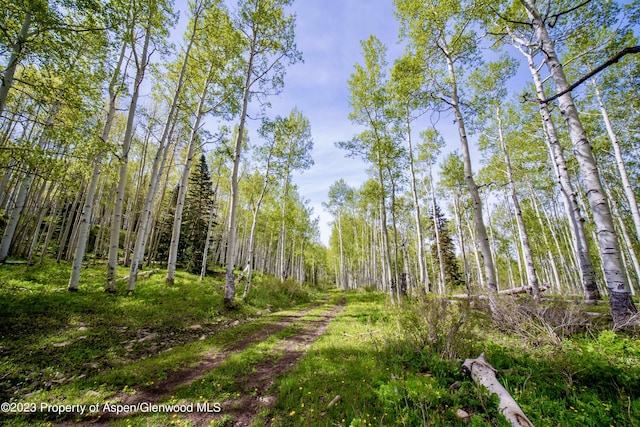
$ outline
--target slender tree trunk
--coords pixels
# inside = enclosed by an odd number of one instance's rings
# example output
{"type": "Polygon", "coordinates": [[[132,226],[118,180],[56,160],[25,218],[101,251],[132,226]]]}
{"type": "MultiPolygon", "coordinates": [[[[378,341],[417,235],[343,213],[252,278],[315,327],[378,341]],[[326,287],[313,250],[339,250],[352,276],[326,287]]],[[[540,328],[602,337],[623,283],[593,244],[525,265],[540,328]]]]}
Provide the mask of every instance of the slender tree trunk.
{"type": "Polygon", "coordinates": [[[233,306],[235,297],[235,277],[234,273],[235,263],[235,250],[237,243],[237,220],[239,195],[238,178],[244,133],[253,74],[253,62],[256,54],[255,49],[255,38],[252,42],[246,74],[243,93],[242,106],[237,136],[234,147],[232,172],[230,180],[230,198],[227,235],[226,270],[224,304],[229,307],[233,306]]]}
{"type": "Polygon", "coordinates": [[[456,227],[459,237],[460,248],[463,262],[463,268],[465,276],[465,285],[468,295],[471,295],[469,268],[468,264],[466,246],[463,233],[462,226],[462,219],[460,214],[459,203],[459,199],[457,194],[455,194],[453,204],[456,227]]]}
{"type": "Polygon", "coordinates": [[[68,291],[73,292],[78,291],[78,285],[83,261],[89,234],[89,228],[95,195],[100,174],[102,155],[99,155],[96,159],[94,165],[91,179],[85,199],[80,220],[78,234],[78,241],[75,249],[71,274],[68,285],[68,291]]]}
{"type": "MultiPolygon", "coordinates": [[[[144,259],[145,248],[150,231],[149,223],[151,219],[153,210],[153,204],[168,152],[169,140],[175,125],[179,98],[182,93],[191,51],[198,28],[198,19],[202,10],[202,3],[198,3],[191,35],[186,49],[174,95],[169,109],[164,127],[150,180],[149,191],[145,199],[145,204],[139,221],[139,227],[132,258],[127,289],[128,293],[134,290],[139,268],[144,259]],[[159,168],[156,163],[160,154],[162,159],[159,168]]],[[[179,235],[179,229],[181,225],[181,211],[180,214],[180,222],[177,226],[177,233],[174,225],[172,232],[172,241],[176,236],[176,252],[179,235]]],[[[166,281],[173,284],[175,269],[175,261],[173,261],[174,268],[170,274],[168,270],[166,281]]],[[[192,156],[193,150],[193,140],[197,134],[198,128],[194,128],[190,142],[191,146],[189,150],[192,156]]],[[[202,114],[202,106],[204,101],[200,102],[198,112],[198,127],[202,114]]],[[[185,186],[179,191],[187,191],[185,186]]],[[[189,155],[187,162],[190,169],[189,155]]]]}
{"type": "Polygon", "coordinates": [[[419,284],[428,292],[430,285],[426,267],[426,257],[424,245],[424,239],[422,229],[422,224],[418,194],[413,152],[410,123],[407,117],[407,141],[412,193],[414,206],[414,218],[416,225],[416,242],[418,261],[419,284]]]}
{"type": "Polygon", "coordinates": [[[503,152],[511,198],[514,206],[522,252],[524,259],[527,278],[527,284],[531,287],[533,296],[535,301],[539,301],[540,297],[538,280],[532,252],[529,240],[529,235],[523,219],[512,170],[510,158],[504,137],[501,116],[500,107],[498,107],[496,112],[498,123],[500,145],[503,152]]]}
{"type": "MultiPolygon", "coordinates": [[[[146,186],[146,178],[144,173],[146,165],[149,143],[151,136],[152,126],[149,124],[144,140],[140,164],[138,172],[137,182],[135,194],[132,201],[127,204],[127,208],[125,214],[125,222],[124,227],[126,231],[124,242],[124,266],[130,266],[131,254],[132,236],[134,233],[134,228],[139,228],[139,221],[136,222],[136,216],[140,216],[138,209],[138,205],[141,191],[146,186]]],[[[157,110],[154,112],[154,116],[157,110]]]]}
{"type": "Polygon", "coordinates": [[[248,254],[245,269],[247,271],[245,288],[243,294],[243,300],[247,299],[251,286],[252,273],[254,261],[255,239],[255,234],[257,226],[257,221],[260,208],[267,190],[271,174],[271,162],[272,154],[270,150],[267,159],[266,169],[260,194],[253,210],[253,215],[248,246],[248,254]]]}
{"type": "Polygon", "coordinates": [[[628,202],[631,215],[635,228],[637,239],[640,239],[640,213],[636,197],[628,176],[627,169],[624,162],[620,145],[607,111],[598,88],[594,80],[593,85],[597,99],[609,138],[614,149],[617,167],[622,181],[624,192],[628,202]]]}
{"type": "MultiPolygon", "coordinates": [[[[12,210],[3,234],[2,240],[0,242],[0,264],[5,262],[10,250],[14,237],[15,232],[23,210],[26,204],[27,197],[35,176],[35,171],[27,170],[25,176],[20,185],[14,208],[12,210]]],[[[41,149],[45,146],[48,133],[53,124],[53,121],[60,107],[60,102],[56,102],[50,112],[45,125],[41,132],[38,142],[38,148],[41,149]]]]}
{"type": "Polygon", "coordinates": [[[183,211],[187,190],[188,180],[193,161],[193,157],[197,143],[197,139],[201,124],[201,121],[205,111],[205,105],[210,79],[208,79],[204,86],[199,102],[196,115],[190,135],[184,167],[179,188],[177,201],[175,209],[171,240],[169,251],[166,277],[164,282],[168,285],[173,285],[175,281],[175,276],[178,248],[181,231],[183,211]]]}
{"type": "Polygon", "coordinates": [[[429,194],[431,195],[431,199],[433,214],[433,223],[435,236],[435,240],[438,259],[439,270],[438,293],[442,295],[445,293],[445,286],[446,278],[444,266],[444,262],[440,238],[440,232],[437,213],[437,206],[435,194],[435,188],[433,184],[433,179],[431,165],[429,165],[429,194]]]}
{"type": "MultiPolygon", "coordinates": [[[[159,181],[168,155],[169,147],[161,144],[158,148],[151,173],[149,188],[145,198],[142,211],[139,220],[139,225],[132,257],[127,289],[128,292],[133,292],[135,288],[135,284],[140,267],[144,260],[144,254],[150,230],[149,223],[152,215],[154,202],[157,191],[159,181]]],[[[173,132],[173,127],[171,124],[169,132],[173,132]]]]}
{"type": "Polygon", "coordinates": [[[464,121],[459,103],[455,72],[453,62],[449,55],[446,55],[451,87],[451,104],[453,108],[458,128],[461,145],[465,176],[465,179],[473,200],[474,210],[474,222],[476,227],[478,243],[482,254],[486,284],[490,297],[490,303],[493,311],[495,304],[492,296],[498,292],[496,271],[493,260],[489,239],[483,218],[482,202],[477,185],[473,177],[471,158],[464,121]]]}
{"type": "Polygon", "coordinates": [[[106,277],[105,292],[116,293],[115,281],[116,267],[118,263],[118,253],[124,201],[124,196],[127,178],[128,157],[134,131],[134,122],[140,91],[140,86],[144,78],[145,73],[149,60],[148,50],[152,32],[152,21],[154,12],[154,8],[150,7],[141,56],[136,56],[135,45],[132,49],[136,62],[136,74],[129,107],[128,115],[120,160],[119,174],[118,175],[119,179],[116,191],[114,207],[110,228],[109,250],[106,277]]]}
{"type": "MultiPolygon", "coordinates": [[[[635,252],[632,241],[631,237],[625,224],[622,216],[619,211],[615,200],[612,196],[609,189],[607,187],[606,190],[609,198],[614,216],[617,218],[619,226],[626,246],[629,252],[630,256],[636,275],[638,281],[640,281],[640,262],[635,252]]],[[[629,281],[630,291],[635,294],[633,285],[633,281],[629,281]]],[[[624,252],[621,254],[624,255],[624,252]]]]}
{"type": "MultiPolygon", "coordinates": [[[[75,249],[71,275],[68,284],[68,290],[73,292],[78,290],[78,285],[87,243],[89,235],[89,228],[91,220],[96,189],[99,181],[102,162],[104,154],[100,152],[94,161],[94,165],[91,179],[82,212],[78,233],[78,242],[75,249]]],[[[125,45],[123,44],[116,68],[110,82],[109,89],[109,105],[107,115],[101,136],[101,141],[105,144],[107,143],[114,118],[116,112],[118,92],[116,90],[116,84],[120,76],[120,71],[125,53],[125,45]]]]}
{"type": "Polygon", "coordinates": [[[217,208],[218,200],[217,202],[219,188],[220,178],[220,172],[224,163],[220,161],[216,175],[217,176],[215,186],[213,190],[214,197],[210,214],[208,225],[207,236],[204,249],[203,251],[202,264],[200,276],[200,281],[204,280],[207,270],[208,258],[208,254],[213,234],[213,227],[215,220],[217,216],[217,208]]]}
{"type": "Polygon", "coordinates": [[[283,189],[281,212],[281,224],[280,239],[278,259],[279,259],[279,269],[278,274],[281,281],[283,281],[288,275],[285,259],[286,257],[286,237],[287,233],[286,226],[286,206],[288,198],[289,184],[290,175],[289,174],[289,166],[288,163],[285,172],[285,179],[283,189]]]}
{"type": "Polygon", "coordinates": [[[380,187],[379,204],[381,228],[380,226],[381,238],[381,260],[383,268],[383,285],[388,288],[392,303],[395,303],[395,291],[393,281],[389,240],[387,224],[386,199],[386,193],[384,187],[383,171],[380,154],[378,150],[378,179],[380,187]]]}
{"type": "MultiPolygon", "coordinates": [[[[398,245],[398,236],[396,214],[395,215],[396,197],[395,198],[396,189],[395,182],[392,175],[392,172],[388,166],[386,167],[391,183],[391,214],[394,243],[393,248],[394,259],[393,268],[393,275],[395,283],[396,299],[399,303],[401,300],[401,294],[400,273],[399,268],[398,245]]],[[[388,165],[388,159],[386,164],[388,165]]]]}
{"type": "Polygon", "coordinates": [[[169,177],[173,164],[175,156],[175,152],[177,148],[177,144],[170,139],[168,149],[170,153],[169,163],[165,172],[161,172],[164,176],[161,187],[162,189],[157,206],[161,209],[157,209],[154,213],[151,225],[149,229],[153,231],[149,245],[150,250],[147,256],[147,260],[146,265],[149,266],[153,260],[155,260],[159,243],[158,238],[158,230],[156,226],[161,216],[161,211],[166,194],[167,186],[169,181],[169,177]]]}
{"type": "MultiPolygon", "coordinates": [[[[537,201],[535,197],[535,193],[533,188],[530,182],[528,181],[530,191],[532,196],[533,206],[536,213],[536,217],[540,226],[541,233],[544,241],[545,247],[547,250],[550,263],[553,275],[556,285],[556,290],[560,295],[561,291],[561,283],[556,262],[556,258],[551,250],[551,245],[547,235],[544,231],[546,227],[543,222],[543,219],[539,210],[537,201]]],[[[559,246],[557,246],[558,256],[562,257],[563,256],[559,246]]]]}
{"type": "MultiPolygon", "coordinates": [[[[39,216],[36,222],[35,226],[31,245],[28,253],[27,260],[27,267],[33,266],[32,261],[40,239],[42,225],[47,212],[49,211],[49,206],[50,198],[54,185],[50,185],[47,191],[44,202],[41,207],[39,216]]],[[[57,193],[57,187],[56,190],[57,193]]]]}
{"type": "Polygon", "coordinates": [[[64,253],[65,248],[69,240],[69,235],[73,226],[76,217],[76,213],[78,209],[78,205],[82,194],[84,190],[84,183],[82,182],[77,192],[73,202],[66,216],[63,221],[62,233],[59,237],[59,246],[56,261],[58,263],[60,262],[64,253]]]}
{"type": "MultiPolygon", "coordinates": [[[[598,169],[585,131],[580,120],[571,92],[567,92],[558,98],[560,111],[567,124],[593,216],[597,231],[597,237],[605,275],[605,281],[609,293],[612,316],[617,324],[624,324],[637,310],[631,298],[630,290],[625,275],[625,269],[620,256],[620,248],[609,206],[601,183],[598,169]]],[[[546,64],[554,83],[557,92],[561,93],[569,88],[562,66],[556,54],[554,43],[548,33],[544,22],[533,0],[520,0],[526,9],[546,58],[546,64]]]]}
{"type": "MultiPolygon", "coordinates": [[[[540,112],[546,137],[545,140],[548,146],[559,185],[573,236],[574,248],[579,264],[580,277],[586,301],[590,302],[599,300],[600,296],[595,279],[595,275],[589,251],[589,244],[584,227],[584,222],[573,186],[572,186],[562,147],[559,141],[555,125],[547,104],[540,102],[540,112]]],[[[546,99],[541,78],[533,60],[533,55],[529,52],[521,51],[527,59],[536,89],[538,100],[546,99]]]]}
{"type": "Polygon", "coordinates": [[[14,176],[14,167],[17,166],[17,162],[15,158],[11,158],[7,166],[2,179],[0,182],[0,210],[5,209],[8,202],[10,198],[9,196],[10,190],[9,184],[14,176]]]}
{"type": "Polygon", "coordinates": [[[343,239],[342,220],[341,216],[343,215],[339,209],[338,213],[337,222],[338,234],[339,238],[340,264],[340,274],[341,290],[346,291],[348,286],[347,279],[347,275],[345,263],[344,244],[343,239]]]}
{"type": "Polygon", "coordinates": [[[27,11],[24,21],[17,39],[12,47],[11,54],[6,68],[1,80],[2,80],[0,87],[0,117],[4,111],[4,109],[8,95],[13,83],[14,75],[18,65],[24,44],[27,40],[28,36],[28,32],[31,24],[32,16],[31,11],[27,11]]]}

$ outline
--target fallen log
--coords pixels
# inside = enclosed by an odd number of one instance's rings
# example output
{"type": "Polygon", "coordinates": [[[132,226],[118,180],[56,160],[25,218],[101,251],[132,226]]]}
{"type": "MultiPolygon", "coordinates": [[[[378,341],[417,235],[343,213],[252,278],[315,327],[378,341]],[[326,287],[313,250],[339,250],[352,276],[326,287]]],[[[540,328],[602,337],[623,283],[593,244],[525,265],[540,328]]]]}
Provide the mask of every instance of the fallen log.
{"type": "Polygon", "coordinates": [[[477,359],[466,359],[462,366],[463,373],[470,375],[475,382],[484,386],[493,394],[499,395],[499,410],[514,427],[533,427],[533,425],[513,398],[509,393],[499,382],[496,377],[496,371],[486,360],[483,352],[477,359]]]}
{"type": "MultiPolygon", "coordinates": [[[[144,272],[142,272],[138,273],[137,277],[140,278],[146,276],[151,275],[159,271],[159,269],[154,269],[144,272]]],[[[116,279],[116,281],[125,281],[129,279],[130,275],[127,275],[127,276],[120,278],[116,279]]]]}
{"type": "Polygon", "coordinates": [[[28,261],[24,260],[5,260],[3,263],[7,265],[26,265],[28,261]]]}
{"type": "MultiPolygon", "coordinates": [[[[520,287],[498,291],[498,295],[513,295],[527,293],[531,293],[533,287],[529,286],[522,286],[520,287]]],[[[464,299],[469,298],[469,294],[455,294],[451,296],[454,298],[459,298],[464,299]]],[[[543,292],[549,289],[549,286],[544,285],[539,287],[539,292],[543,292]]],[[[480,299],[485,299],[488,297],[485,295],[472,295],[472,297],[476,297],[480,299]]]]}
{"type": "MultiPolygon", "coordinates": [[[[523,286],[519,287],[510,289],[502,290],[497,293],[500,295],[513,295],[527,293],[532,293],[532,286],[523,286]]],[[[545,285],[539,287],[539,292],[543,292],[547,290],[549,287],[545,285]]]]}

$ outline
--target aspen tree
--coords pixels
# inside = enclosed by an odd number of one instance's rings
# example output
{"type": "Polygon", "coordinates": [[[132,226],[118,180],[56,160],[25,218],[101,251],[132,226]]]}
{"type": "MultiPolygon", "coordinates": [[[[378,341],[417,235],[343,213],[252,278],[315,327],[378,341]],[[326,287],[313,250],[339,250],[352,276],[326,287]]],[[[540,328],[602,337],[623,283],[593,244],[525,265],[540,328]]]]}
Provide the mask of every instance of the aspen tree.
{"type": "Polygon", "coordinates": [[[547,30],[547,24],[538,9],[536,4],[531,0],[519,0],[526,12],[545,57],[545,62],[554,84],[557,93],[562,95],[558,96],[559,108],[566,123],[576,156],[592,213],[597,230],[596,234],[600,252],[606,285],[609,295],[612,315],[616,324],[624,324],[637,310],[631,298],[631,294],[625,273],[625,267],[621,259],[619,244],[611,213],[588,138],[583,126],[572,96],[564,71],[556,52],[556,47],[547,30]]]}
{"type": "Polygon", "coordinates": [[[235,293],[235,281],[236,249],[238,245],[237,226],[239,193],[238,180],[248,108],[257,86],[267,92],[272,91],[277,92],[282,88],[285,71],[285,60],[292,64],[301,59],[301,55],[297,50],[294,39],[294,16],[286,14],[285,9],[293,0],[239,0],[238,13],[234,23],[243,36],[243,44],[247,56],[244,68],[244,81],[238,130],[233,147],[233,161],[230,179],[229,214],[228,218],[224,304],[230,307],[234,305],[235,293]]]}

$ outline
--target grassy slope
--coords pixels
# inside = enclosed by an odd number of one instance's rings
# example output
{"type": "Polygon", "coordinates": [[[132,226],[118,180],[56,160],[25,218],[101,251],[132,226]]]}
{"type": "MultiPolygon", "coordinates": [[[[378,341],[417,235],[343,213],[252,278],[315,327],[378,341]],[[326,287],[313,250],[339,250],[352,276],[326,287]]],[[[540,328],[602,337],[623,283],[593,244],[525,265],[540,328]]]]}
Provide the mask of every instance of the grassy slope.
{"type": "Polygon", "coordinates": [[[483,351],[496,369],[500,380],[516,399],[535,426],[637,426],[640,415],[640,341],[632,335],[602,330],[590,330],[562,339],[559,345],[539,334],[527,341],[523,335],[498,331],[486,316],[461,304],[456,306],[433,299],[398,310],[386,305],[382,294],[348,294],[349,303],[346,310],[334,321],[327,335],[321,338],[293,372],[280,380],[278,409],[264,414],[264,421],[271,419],[275,426],[321,425],[366,426],[466,425],[477,426],[509,424],[497,413],[497,401],[463,375],[459,370],[464,358],[475,358],[483,351]],[[455,414],[458,409],[464,409],[472,417],[465,423],[455,414]],[[337,394],[342,397],[331,409],[328,404],[337,394]]]}
{"type": "MultiPolygon", "coordinates": [[[[483,312],[462,304],[452,305],[433,299],[406,305],[400,310],[389,306],[385,294],[354,292],[346,294],[347,306],[329,326],[326,334],[313,344],[297,366],[278,378],[268,394],[278,396],[276,407],[264,410],[254,425],[299,426],[507,425],[497,414],[497,401],[459,372],[462,361],[485,351],[489,362],[499,371],[499,377],[536,426],[576,425],[609,426],[633,425],[640,417],[640,343],[632,333],[614,333],[604,328],[592,327],[560,339],[544,335],[544,323],[506,317],[524,326],[500,331],[483,312]],[[455,413],[459,408],[468,412],[472,418],[465,424],[455,413]],[[337,395],[341,400],[329,406],[337,395]]],[[[41,270],[12,266],[0,266],[0,401],[29,402],[102,403],[121,393],[162,381],[168,373],[194,364],[205,354],[220,350],[277,320],[276,309],[307,307],[322,294],[289,284],[283,288],[275,282],[258,283],[252,300],[232,312],[222,309],[222,281],[208,277],[201,285],[196,277],[180,272],[175,288],[164,286],[162,272],[140,282],[134,295],[105,295],[101,288],[103,269],[85,269],[81,291],[70,295],[65,290],[69,267],[52,264],[41,270]]],[[[213,402],[237,398],[240,393],[252,393],[238,386],[238,379],[255,365],[280,355],[278,344],[295,333],[300,325],[296,323],[237,353],[196,383],[180,388],[162,402],[213,402]]],[[[167,414],[149,414],[115,421],[114,425],[190,425],[187,419],[167,414]]],[[[56,418],[40,416],[33,418],[12,418],[12,424],[45,425],[56,418]]],[[[329,304],[343,297],[336,292],[329,304]]],[[[310,319],[322,307],[309,311],[310,319]]]]}

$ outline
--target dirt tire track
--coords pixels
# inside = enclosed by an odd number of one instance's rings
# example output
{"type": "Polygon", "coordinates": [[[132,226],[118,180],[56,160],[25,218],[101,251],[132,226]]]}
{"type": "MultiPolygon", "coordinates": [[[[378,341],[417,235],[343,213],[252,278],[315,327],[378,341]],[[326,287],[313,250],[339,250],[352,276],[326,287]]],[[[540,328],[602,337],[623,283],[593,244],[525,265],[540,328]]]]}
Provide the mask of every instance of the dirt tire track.
{"type": "MultiPolygon", "coordinates": [[[[120,405],[135,405],[143,402],[153,404],[158,402],[170,396],[172,391],[181,386],[186,386],[205,376],[211,371],[216,368],[229,357],[241,352],[251,345],[265,340],[271,335],[279,332],[297,321],[312,310],[327,302],[322,302],[290,315],[277,316],[281,319],[265,325],[265,327],[232,344],[221,351],[216,351],[209,353],[194,367],[169,373],[168,378],[160,382],[151,388],[143,388],[132,395],[125,393],[118,393],[109,400],[120,399],[120,405]]],[[[302,352],[318,337],[323,334],[330,320],[337,315],[336,309],[340,310],[344,307],[333,306],[328,310],[329,315],[325,313],[318,314],[322,317],[320,328],[305,329],[300,333],[285,340],[281,346],[289,347],[291,342],[298,340],[302,343],[312,340],[306,344],[293,361],[289,362],[292,366],[302,356],[302,352]],[[312,333],[320,329],[321,333],[312,333]]],[[[82,422],[64,422],[57,425],[61,427],[74,426],[108,426],[108,420],[120,419],[136,415],[135,411],[117,414],[107,413],[100,413],[82,422]]],[[[193,413],[186,416],[196,422],[196,426],[207,425],[215,417],[210,414],[193,413]]],[[[222,414],[231,413],[232,409],[226,410],[230,403],[224,402],[222,414]]],[[[304,322],[312,325],[319,321],[312,320],[304,322]]],[[[236,403],[240,402],[245,398],[239,398],[236,403]]],[[[284,348],[285,358],[288,348],[284,348]]],[[[275,362],[279,364],[281,359],[275,362]]]]}
{"type": "Polygon", "coordinates": [[[204,427],[210,425],[211,420],[218,419],[223,415],[232,415],[234,427],[249,427],[261,410],[276,406],[277,397],[263,394],[268,391],[274,383],[276,378],[294,367],[306,352],[307,348],[313,344],[320,336],[324,335],[329,324],[344,308],[344,306],[333,306],[328,311],[318,314],[319,320],[306,320],[302,331],[293,336],[286,339],[275,348],[276,351],[284,351],[283,355],[274,360],[270,360],[256,365],[252,371],[244,377],[238,379],[238,386],[243,395],[239,398],[222,402],[220,414],[195,413],[189,414],[185,417],[195,423],[195,427],[204,427]],[[257,395],[249,394],[257,390],[257,395]]]}

